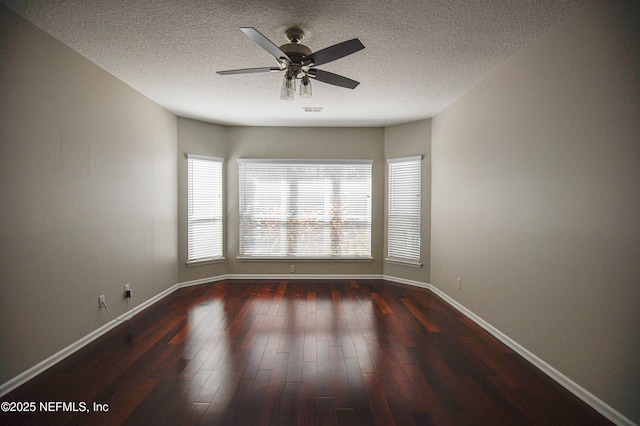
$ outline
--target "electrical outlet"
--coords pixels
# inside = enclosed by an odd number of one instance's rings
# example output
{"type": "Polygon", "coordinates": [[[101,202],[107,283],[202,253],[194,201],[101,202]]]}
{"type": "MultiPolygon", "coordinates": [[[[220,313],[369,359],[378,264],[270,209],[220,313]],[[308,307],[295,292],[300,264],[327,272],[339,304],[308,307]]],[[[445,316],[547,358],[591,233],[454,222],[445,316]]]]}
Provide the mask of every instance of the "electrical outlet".
{"type": "Polygon", "coordinates": [[[461,289],[461,280],[459,277],[457,280],[457,288],[460,289],[461,289]]]}
{"type": "Polygon", "coordinates": [[[106,307],[105,295],[100,295],[99,298],[99,308],[103,308],[106,307]]]}
{"type": "Polygon", "coordinates": [[[130,286],[129,284],[125,284],[124,287],[124,297],[126,298],[130,298],[131,296],[131,291],[130,286]]]}
{"type": "Polygon", "coordinates": [[[291,264],[293,265],[290,265],[290,273],[294,273],[296,268],[295,265],[291,264]]]}

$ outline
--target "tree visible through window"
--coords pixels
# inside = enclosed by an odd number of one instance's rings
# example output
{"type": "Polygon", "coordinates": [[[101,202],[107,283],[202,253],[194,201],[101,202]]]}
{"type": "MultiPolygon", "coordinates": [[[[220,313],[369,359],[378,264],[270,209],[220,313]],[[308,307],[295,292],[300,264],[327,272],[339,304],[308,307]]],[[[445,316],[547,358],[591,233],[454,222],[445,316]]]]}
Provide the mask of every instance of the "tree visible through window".
{"type": "Polygon", "coordinates": [[[240,159],[239,164],[240,177],[239,199],[240,207],[240,257],[280,258],[371,258],[371,161],[367,160],[274,160],[240,159]]]}

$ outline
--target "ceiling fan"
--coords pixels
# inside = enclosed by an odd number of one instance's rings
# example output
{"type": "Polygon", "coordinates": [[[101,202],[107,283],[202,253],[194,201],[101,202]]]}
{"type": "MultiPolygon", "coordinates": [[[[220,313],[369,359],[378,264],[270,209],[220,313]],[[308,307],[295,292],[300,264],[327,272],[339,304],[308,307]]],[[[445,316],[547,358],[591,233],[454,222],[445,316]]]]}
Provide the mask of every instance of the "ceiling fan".
{"type": "Polygon", "coordinates": [[[293,100],[296,89],[296,80],[300,80],[300,97],[306,98],[312,96],[310,79],[346,88],[353,89],[358,86],[359,82],[334,73],[315,68],[314,66],[322,65],[344,57],[363,49],[365,46],[356,38],[336,44],[312,53],[311,49],[300,43],[305,33],[299,28],[291,28],[285,31],[285,35],[289,43],[278,46],[253,27],[242,27],[241,30],[250,38],[274,57],[277,63],[277,67],[265,67],[220,71],[216,73],[223,75],[284,71],[285,74],[281,90],[281,100],[293,100]]]}

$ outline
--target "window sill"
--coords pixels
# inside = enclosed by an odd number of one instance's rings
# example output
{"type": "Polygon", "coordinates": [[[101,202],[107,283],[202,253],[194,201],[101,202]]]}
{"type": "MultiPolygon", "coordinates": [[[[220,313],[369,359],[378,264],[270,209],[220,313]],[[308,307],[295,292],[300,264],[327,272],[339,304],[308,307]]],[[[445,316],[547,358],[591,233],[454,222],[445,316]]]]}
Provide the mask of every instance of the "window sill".
{"type": "Polygon", "coordinates": [[[238,261],[259,262],[333,262],[373,262],[373,257],[297,257],[286,257],[248,256],[240,256],[236,258],[238,261]]]}
{"type": "Polygon", "coordinates": [[[388,263],[411,267],[416,268],[420,268],[424,265],[421,262],[408,260],[390,258],[386,258],[385,261],[388,263]]]}
{"type": "Polygon", "coordinates": [[[216,258],[211,258],[198,260],[190,261],[186,262],[186,266],[190,267],[211,264],[221,263],[227,260],[223,257],[218,257],[216,258]]]}

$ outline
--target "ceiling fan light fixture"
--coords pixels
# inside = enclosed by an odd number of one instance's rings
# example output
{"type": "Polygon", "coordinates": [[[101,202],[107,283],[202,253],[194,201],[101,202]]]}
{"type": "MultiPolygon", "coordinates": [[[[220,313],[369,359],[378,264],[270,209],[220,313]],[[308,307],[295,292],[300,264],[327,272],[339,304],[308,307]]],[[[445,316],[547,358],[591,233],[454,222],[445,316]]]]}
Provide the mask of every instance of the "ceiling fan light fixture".
{"type": "Polygon", "coordinates": [[[292,75],[285,75],[281,89],[281,94],[280,98],[283,100],[294,100],[296,88],[295,79],[292,75]]]}
{"type": "Polygon", "coordinates": [[[285,77],[282,84],[280,96],[282,100],[294,100],[296,88],[295,79],[301,79],[300,98],[309,98],[312,94],[310,77],[327,84],[350,89],[354,89],[359,85],[357,81],[326,71],[312,67],[329,63],[362,50],[366,47],[356,38],[342,42],[314,52],[308,47],[300,43],[305,34],[300,28],[289,28],[285,33],[288,43],[279,47],[253,27],[241,27],[240,29],[252,40],[275,58],[278,67],[268,67],[252,68],[216,71],[221,75],[256,73],[276,71],[285,71],[285,77]]]}
{"type": "Polygon", "coordinates": [[[300,89],[300,97],[303,98],[309,98],[312,96],[312,92],[311,83],[309,78],[306,74],[301,80],[300,89]]]}

